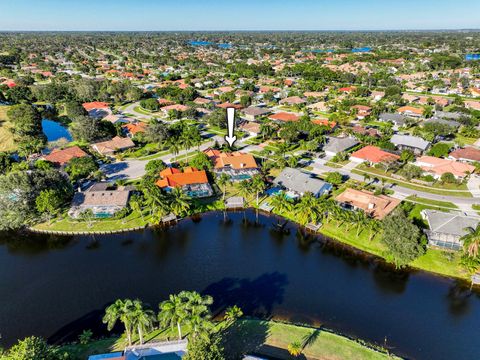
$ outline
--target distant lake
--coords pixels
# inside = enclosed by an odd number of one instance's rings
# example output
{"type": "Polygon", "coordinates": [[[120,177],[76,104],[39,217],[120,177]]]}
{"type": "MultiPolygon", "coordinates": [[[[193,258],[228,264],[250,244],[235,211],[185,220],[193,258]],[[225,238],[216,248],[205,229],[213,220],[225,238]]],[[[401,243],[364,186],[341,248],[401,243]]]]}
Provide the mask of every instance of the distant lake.
{"type": "Polygon", "coordinates": [[[224,49],[228,49],[232,47],[232,45],[227,43],[219,43],[204,41],[192,41],[194,40],[188,42],[188,44],[192,46],[217,46],[224,49]]]}
{"type": "Polygon", "coordinates": [[[363,47],[359,48],[353,48],[351,51],[354,53],[367,52],[371,52],[373,49],[370,47],[363,47]]]}
{"type": "Polygon", "coordinates": [[[43,119],[42,122],[43,133],[46,135],[48,142],[53,142],[62,139],[62,138],[68,141],[72,141],[73,138],[67,128],[59,123],[48,119],[43,119]]]}

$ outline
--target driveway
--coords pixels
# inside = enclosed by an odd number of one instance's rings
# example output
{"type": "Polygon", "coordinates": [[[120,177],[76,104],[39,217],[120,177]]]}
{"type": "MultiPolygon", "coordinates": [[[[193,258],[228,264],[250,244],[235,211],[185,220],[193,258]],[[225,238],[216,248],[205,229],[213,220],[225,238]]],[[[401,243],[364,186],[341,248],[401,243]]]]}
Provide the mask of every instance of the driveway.
{"type": "MultiPolygon", "coordinates": [[[[102,165],[100,169],[105,173],[108,179],[113,181],[122,179],[129,180],[141,178],[146,172],[145,168],[148,162],[152,160],[126,159],[128,160],[119,161],[109,164],[102,165]]],[[[213,136],[208,142],[204,143],[200,146],[200,152],[214,145],[216,140],[221,145],[225,140],[219,136],[213,136]]],[[[154,159],[156,160],[161,160],[167,164],[172,162],[174,156],[171,153],[154,159]]],[[[176,157],[180,157],[186,154],[187,150],[181,150],[176,157]]],[[[196,149],[192,147],[189,152],[195,151],[196,149]]]]}

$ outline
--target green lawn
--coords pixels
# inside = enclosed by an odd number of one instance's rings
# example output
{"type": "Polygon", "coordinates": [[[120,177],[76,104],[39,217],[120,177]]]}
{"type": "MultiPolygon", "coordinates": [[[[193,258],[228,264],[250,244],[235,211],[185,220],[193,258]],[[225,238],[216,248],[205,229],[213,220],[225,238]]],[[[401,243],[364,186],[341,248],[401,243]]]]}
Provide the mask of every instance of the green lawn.
{"type": "Polygon", "coordinates": [[[0,106],[0,151],[14,151],[17,147],[14,141],[13,136],[10,130],[12,127],[12,125],[8,119],[7,113],[11,106],[0,106]]]}
{"type": "Polygon", "coordinates": [[[95,220],[90,224],[84,221],[73,220],[65,214],[62,219],[55,220],[54,219],[50,225],[48,222],[37,224],[32,228],[42,230],[60,231],[83,232],[106,231],[115,231],[145,226],[149,224],[150,218],[146,213],[143,220],[139,213],[133,212],[123,219],[105,219],[95,220]]]}
{"type": "Polygon", "coordinates": [[[414,196],[410,196],[405,199],[407,201],[409,200],[416,203],[423,205],[432,206],[432,207],[441,208],[458,209],[458,207],[454,204],[450,202],[439,201],[420,197],[414,196]]]}
{"type": "MultiPolygon", "coordinates": [[[[283,359],[294,359],[288,353],[287,346],[294,341],[299,341],[303,346],[303,353],[306,357],[314,359],[330,359],[341,360],[354,359],[363,360],[398,359],[397,357],[389,355],[381,350],[374,350],[375,346],[368,347],[359,342],[331,332],[325,329],[300,326],[272,321],[267,321],[255,319],[241,319],[225,330],[223,337],[223,343],[227,358],[239,358],[248,353],[255,353],[267,356],[273,356],[283,359]]],[[[113,352],[123,350],[126,344],[125,337],[121,336],[95,341],[85,345],[76,344],[63,346],[62,350],[67,351],[73,360],[85,360],[89,355],[113,352]]],[[[176,338],[176,332],[169,329],[164,331],[156,330],[145,336],[146,342],[172,340],[176,338]]],[[[189,329],[184,327],[181,332],[188,335],[189,329]]]]}
{"type": "Polygon", "coordinates": [[[350,172],[360,175],[368,174],[371,177],[376,177],[380,179],[384,179],[386,183],[393,183],[397,184],[402,187],[408,188],[419,191],[429,193],[440,195],[448,195],[462,197],[472,197],[472,194],[469,192],[466,184],[441,184],[437,183],[430,187],[421,185],[417,185],[413,183],[397,179],[391,178],[389,173],[386,173],[382,170],[371,167],[366,168],[361,165],[350,172]],[[449,190],[451,191],[444,191],[449,190]]]}

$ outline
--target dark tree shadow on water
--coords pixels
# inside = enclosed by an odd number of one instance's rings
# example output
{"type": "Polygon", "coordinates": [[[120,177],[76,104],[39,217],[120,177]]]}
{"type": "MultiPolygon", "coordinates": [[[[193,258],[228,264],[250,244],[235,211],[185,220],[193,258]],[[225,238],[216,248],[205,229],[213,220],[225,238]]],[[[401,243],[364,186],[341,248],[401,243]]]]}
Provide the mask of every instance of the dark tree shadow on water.
{"type": "Polygon", "coordinates": [[[215,316],[221,314],[227,307],[235,305],[239,306],[246,315],[264,318],[270,318],[275,304],[283,303],[284,289],[288,283],[286,275],[276,272],[264,274],[255,279],[225,278],[208,286],[202,293],[210,295],[214,298],[214,302],[212,310],[215,316]]]}

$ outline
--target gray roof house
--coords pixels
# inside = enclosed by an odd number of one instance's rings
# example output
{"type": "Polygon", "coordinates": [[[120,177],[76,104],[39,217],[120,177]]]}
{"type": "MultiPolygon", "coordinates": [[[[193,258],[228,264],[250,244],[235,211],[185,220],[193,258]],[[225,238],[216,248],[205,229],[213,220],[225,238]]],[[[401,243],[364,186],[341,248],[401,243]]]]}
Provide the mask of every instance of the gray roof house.
{"type": "Polygon", "coordinates": [[[466,215],[458,212],[445,212],[434,210],[430,210],[426,209],[421,212],[423,218],[428,222],[429,228],[424,231],[428,239],[429,245],[439,247],[455,250],[461,249],[462,245],[460,238],[467,234],[466,228],[470,227],[474,228],[480,223],[480,218],[466,215]]]}
{"type": "Polygon", "coordinates": [[[431,143],[427,141],[420,137],[408,135],[394,134],[389,142],[393,143],[399,150],[411,150],[417,155],[421,154],[427,150],[431,143]]]}
{"type": "Polygon", "coordinates": [[[454,128],[458,128],[462,125],[458,122],[453,120],[449,120],[447,119],[434,116],[434,117],[431,118],[425,121],[424,124],[436,124],[447,125],[454,128]]]}
{"type": "Polygon", "coordinates": [[[282,172],[274,179],[273,183],[295,193],[296,194],[302,196],[308,192],[312,193],[316,197],[326,194],[332,189],[332,185],[322,180],[312,177],[312,175],[301,171],[297,169],[287,167],[282,170],[282,172]]]}
{"type": "Polygon", "coordinates": [[[271,113],[271,110],[267,108],[257,107],[252,106],[242,110],[243,116],[246,120],[250,121],[254,121],[260,117],[264,116],[271,113]]]}
{"type": "Polygon", "coordinates": [[[435,113],[435,117],[438,118],[454,120],[460,120],[463,118],[468,118],[471,116],[470,115],[465,113],[459,112],[438,111],[437,111],[435,113]]]}
{"type": "Polygon", "coordinates": [[[327,143],[323,149],[326,155],[332,157],[339,153],[346,151],[354,147],[359,144],[358,140],[352,137],[327,137],[327,143]]]}
{"type": "Polygon", "coordinates": [[[385,122],[389,122],[393,123],[394,127],[398,129],[404,126],[407,120],[407,117],[401,114],[393,113],[383,113],[379,115],[379,120],[385,122]]]}

